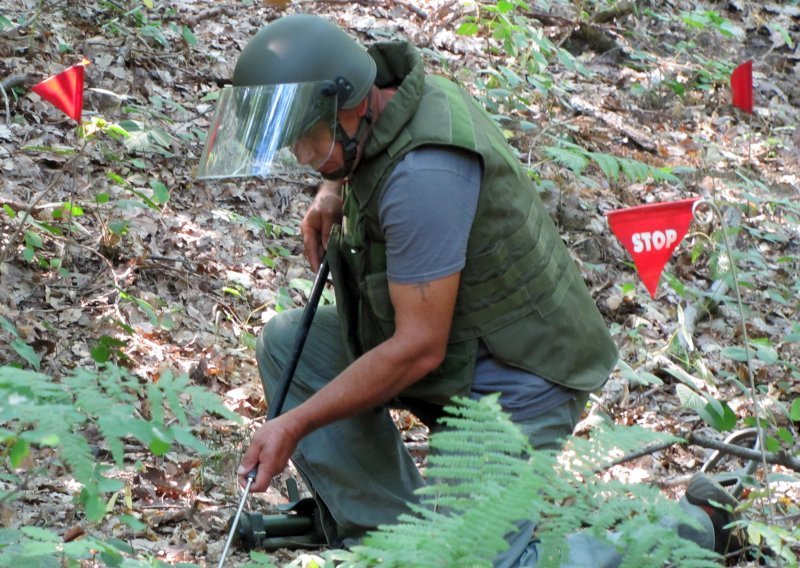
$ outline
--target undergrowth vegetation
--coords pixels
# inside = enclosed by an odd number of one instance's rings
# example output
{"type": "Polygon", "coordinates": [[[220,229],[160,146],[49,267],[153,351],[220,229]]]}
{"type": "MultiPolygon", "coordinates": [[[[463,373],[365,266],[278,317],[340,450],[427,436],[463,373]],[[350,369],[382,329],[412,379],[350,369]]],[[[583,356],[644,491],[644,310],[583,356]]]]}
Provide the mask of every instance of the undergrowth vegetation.
{"type": "MultiPolygon", "coordinates": [[[[399,518],[397,524],[383,527],[365,537],[362,543],[347,551],[333,551],[314,558],[300,557],[291,566],[308,566],[311,560],[318,566],[490,566],[495,555],[508,547],[504,537],[515,530],[520,519],[537,519],[538,565],[544,568],[561,566],[569,557],[568,537],[583,536],[612,547],[619,546],[622,552],[621,566],[649,566],[714,567],[718,556],[681,537],[666,521],[692,523],[674,502],[666,499],[653,487],[603,480],[595,474],[606,467],[613,452],[628,452],[654,442],[677,441],[674,437],[638,428],[611,427],[597,431],[591,440],[573,439],[560,459],[555,452],[533,451],[524,435],[501,410],[495,394],[476,401],[459,398],[443,420],[446,429],[432,435],[429,477],[437,481],[419,490],[420,503],[412,507],[413,513],[399,518]]],[[[253,566],[271,566],[269,559],[256,553],[253,566]]]]}

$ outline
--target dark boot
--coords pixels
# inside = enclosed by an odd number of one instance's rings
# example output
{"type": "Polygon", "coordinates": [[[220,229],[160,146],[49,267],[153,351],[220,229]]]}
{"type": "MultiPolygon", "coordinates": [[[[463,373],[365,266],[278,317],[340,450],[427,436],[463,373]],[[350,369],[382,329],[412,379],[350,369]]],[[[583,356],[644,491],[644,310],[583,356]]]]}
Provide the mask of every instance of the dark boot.
{"type": "Polygon", "coordinates": [[[688,502],[703,509],[708,515],[715,530],[715,551],[720,554],[730,556],[742,551],[744,543],[735,530],[726,527],[736,520],[735,509],[739,502],[723,488],[720,484],[703,474],[696,474],[688,484],[685,495],[688,502]]]}
{"type": "MultiPolygon", "coordinates": [[[[233,542],[237,546],[246,551],[257,549],[270,551],[282,548],[294,549],[303,548],[316,548],[333,543],[333,524],[314,498],[299,499],[296,482],[291,480],[286,484],[291,502],[278,507],[281,513],[273,514],[265,514],[254,512],[243,512],[239,520],[233,542]]],[[[233,516],[228,522],[228,531],[233,520],[233,516]]]]}

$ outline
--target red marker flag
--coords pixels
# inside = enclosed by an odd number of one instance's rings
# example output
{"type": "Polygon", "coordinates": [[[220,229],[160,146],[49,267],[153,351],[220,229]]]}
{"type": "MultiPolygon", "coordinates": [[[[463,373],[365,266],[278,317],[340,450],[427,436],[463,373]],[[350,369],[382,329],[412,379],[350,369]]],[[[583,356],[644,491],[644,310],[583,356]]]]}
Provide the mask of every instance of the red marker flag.
{"type": "Polygon", "coordinates": [[[612,211],[606,213],[610,228],[633,258],[641,280],[654,299],[662,270],[672,254],[687,232],[693,216],[693,204],[700,198],[691,198],[675,202],[659,203],[612,211]]]}
{"type": "Polygon", "coordinates": [[[83,101],[84,65],[83,63],[71,67],[64,71],[39,83],[32,87],[32,91],[51,103],[80,124],[81,120],[83,101]]]}
{"type": "Polygon", "coordinates": [[[736,68],[731,75],[730,81],[732,92],[732,104],[737,107],[748,113],[753,113],[753,89],[752,66],[752,60],[748,60],[736,68]]]}

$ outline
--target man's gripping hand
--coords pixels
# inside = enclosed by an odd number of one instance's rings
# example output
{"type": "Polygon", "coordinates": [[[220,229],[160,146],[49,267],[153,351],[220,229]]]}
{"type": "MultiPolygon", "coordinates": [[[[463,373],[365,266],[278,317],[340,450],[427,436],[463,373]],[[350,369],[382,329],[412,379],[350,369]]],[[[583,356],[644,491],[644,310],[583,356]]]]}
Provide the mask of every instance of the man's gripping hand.
{"type": "Polygon", "coordinates": [[[341,182],[325,180],[321,184],[313,201],[301,223],[301,229],[304,243],[305,253],[313,270],[317,271],[323,257],[333,225],[341,222],[342,214],[341,182]]]}
{"type": "Polygon", "coordinates": [[[283,471],[296,448],[299,438],[289,426],[290,422],[283,416],[279,416],[263,425],[254,435],[237,471],[240,485],[244,488],[246,484],[247,475],[254,467],[258,466],[257,475],[251,487],[251,491],[256,492],[265,491],[273,478],[283,471]]]}

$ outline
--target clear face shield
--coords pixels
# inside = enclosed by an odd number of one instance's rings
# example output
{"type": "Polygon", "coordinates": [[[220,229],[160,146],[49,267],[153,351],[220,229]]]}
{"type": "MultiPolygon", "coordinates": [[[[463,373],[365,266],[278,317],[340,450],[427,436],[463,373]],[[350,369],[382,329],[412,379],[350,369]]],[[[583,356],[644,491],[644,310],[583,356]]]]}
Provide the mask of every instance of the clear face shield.
{"type": "Polygon", "coordinates": [[[331,81],[232,87],[222,88],[197,171],[197,178],[204,179],[239,177],[265,176],[284,173],[295,173],[304,169],[318,169],[327,161],[333,150],[337,111],[337,97],[331,81]]]}

